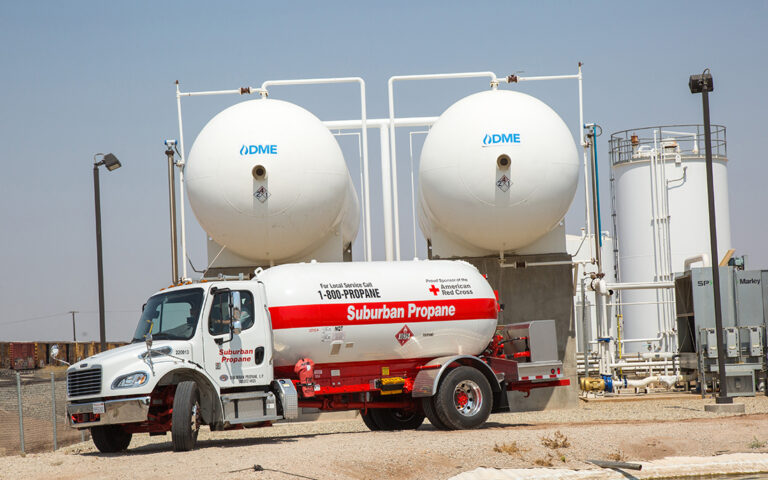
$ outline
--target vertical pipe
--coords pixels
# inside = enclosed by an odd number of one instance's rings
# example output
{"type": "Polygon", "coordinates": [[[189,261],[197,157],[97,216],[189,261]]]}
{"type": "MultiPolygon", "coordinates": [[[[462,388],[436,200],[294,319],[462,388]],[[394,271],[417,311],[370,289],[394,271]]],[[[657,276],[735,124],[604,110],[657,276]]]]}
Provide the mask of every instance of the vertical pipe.
{"type": "Polygon", "coordinates": [[[372,250],[370,208],[369,179],[368,147],[367,130],[366,92],[364,79],[358,79],[360,86],[361,108],[361,119],[362,147],[363,153],[364,199],[365,231],[365,261],[372,261],[372,250]]]}
{"type": "MultiPolygon", "coordinates": [[[[590,344],[590,340],[586,326],[588,321],[591,325],[591,319],[587,319],[588,310],[586,303],[586,289],[585,278],[582,278],[581,282],[582,302],[582,336],[584,349],[584,358],[585,376],[589,376],[589,354],[591,349],[590,344]]],[[[577,270],[580,267],[576,266],[577,270]]]]}
{"type": "Polygon", "coordinates": [[[172,285],[179,281],[178,268],[177,239],[176,218],[176,203],[175,186],[174,163],[174,151],[170,146],[165,152],[168,162],[168,180],[170,223],[171,244],[172,276],[172,285]]]}
{"type": "Polygon", "coordinates": [[[77,342],[76,335],[76,329],[75,314],[79,312],[76,311],[72,311],[68,312],[71,313],[72,317],[72,324],[73,338],[73,342],[77,342]]]}
{"type": "MultiPolygon", "coordinates": [[[[579,108],[579,131],[581,136],[580,141],[582,147],[583,155],[584,184],[585,192],[585,224],[587,239],[590,235],[589,193],[588,182],[587,155],[587,144],[584,139],[583,130],[584,126],[583,103],[583,89],[582,66],[581,62],[579,62],[578,69],[578,86],[579,108]]],[[[590,257],[594,258],[591,251],[593,246],[590,242],[590,257]]]]}
{"type": "Polygon", "coordinates": [[[180,212],[181,232],[182,279],[187,279],[187,261],[185,225],[185,210],[184,187],[184,171],[185,159],[184,140],[182,120],[180,93],[178,80],[176,82],[176,91],[179,132],[180,159],[177,165],[179,169],[180,212]]]}
{"type": "MultiPolygon", "coordinates": [[[[601,235],[599,223],[599,203],[597,189],[598,189],[597,178],[597,167],[596,162],[592,161],[591,166],[592,206],[593,210],[595,233],[594,237],[595,255],[594,257],[597,263],[598,275],[602,274],[601,245],[601,235]]],[[[596,138],[594,134],[587,134],[587,136],[590,140],[588,142],[592,158],[595,158],[595,148],[596,138]]]]}
{"type": "Polygon", "coordinates": [[[99,330],[101,351],[106,350],[105,327],[104,289],[103,282],[103,270],[102,247],[101,219],[100,202],[100,194],[99,173],[98,169],[100,162],[94,164],[93,169],[95,208],[97,259],[98,289],[99,313],[99,330]]]}
{"type": "Polygon", "coordinates": [[[20,373],[16,371],[17,396],[18,406],[19,424],[20,446],[21,452],[25,454],[24,426],[23,428],[23,418],[22,399],[21,390],[20,373]]]}
{"type": "Polygon", "coordinates": [[[395,250],[395,259],[400,260],[399,222],[398,203],[397,174],[395,122],[393,87],[394,78],[390,78],[388,84],[389,106],[389,125],[391,169],[391,188],[392,194],[394,231],[393,231],[395,250]]]}
{"type": "Polygon", "coordinates": [[[390,144],[389,131],[387,127],[382,125],[379,129],[380,133],[381,155],[381,169],[382,189],[384,228],[385,254],[385,261],[391,261],[394,259],[392,237],[392,209],[390,155],[389,146],[390,144]]]}
{"type": "Polygon", "coordinates": [[[57,449],[57,436],[56,413],[55,383],[54,372],[51,372],[51,393],[52,415],[53,437],[53,450],[56,451],[57,449]]]}
{"type": "Polygon", "coordinates": [[[720,291],[718,252],[717,246],[713,172],[710,116],[708,94],[707,76],[702,75],[703,86],[702,93],[702,99],[705,135],[706,163],[709,221],[714,299],[718,362],[718,369],[720,390],[716,400],[716,404],[731,404],[733,399],[727,396],[727,389],[725,359],[725,348],[723,336],[722,311],[720,291]]]}

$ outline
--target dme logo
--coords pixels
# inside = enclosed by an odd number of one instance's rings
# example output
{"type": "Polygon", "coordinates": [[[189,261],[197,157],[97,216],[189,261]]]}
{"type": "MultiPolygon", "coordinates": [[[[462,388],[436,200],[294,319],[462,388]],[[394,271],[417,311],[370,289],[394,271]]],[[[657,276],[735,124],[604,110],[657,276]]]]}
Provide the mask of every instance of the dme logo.
{"type": "Polygon", "coordinates": [[[240,150],[240,155],[242,156],[246,155],[261,154],[277,154],[277,144],[269,144],[267,145],[243,145],[240,150]]]}
{"type": "Polygon", "coordinates": [[[520,133],[510,133],[508,134],[486,134],[482,141],[484,145],[502,144],[515,143],[520,143],[520,133]]]}

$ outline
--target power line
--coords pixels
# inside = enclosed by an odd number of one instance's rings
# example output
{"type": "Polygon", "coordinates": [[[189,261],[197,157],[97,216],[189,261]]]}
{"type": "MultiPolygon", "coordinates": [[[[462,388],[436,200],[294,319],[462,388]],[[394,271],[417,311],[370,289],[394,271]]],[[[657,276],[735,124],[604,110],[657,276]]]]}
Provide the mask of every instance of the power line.
{"type": "MultiPolygon", "coordinates": [[[[0,322],[0,325],[8,325],[21,323],[38,320],[46,319],[55,317],[60,316],[67,316],[67,320],[71,314],[71,311],[66,311],[47,315],[22,319],[14,320],[6,322],[0,322]]],[[[113,310],[112,311],[108,311],[105,313],[139,313],[139,310],[113,310]]],[[[79,311],[76,313],[98,313],[95,311],[79,311]]]]}

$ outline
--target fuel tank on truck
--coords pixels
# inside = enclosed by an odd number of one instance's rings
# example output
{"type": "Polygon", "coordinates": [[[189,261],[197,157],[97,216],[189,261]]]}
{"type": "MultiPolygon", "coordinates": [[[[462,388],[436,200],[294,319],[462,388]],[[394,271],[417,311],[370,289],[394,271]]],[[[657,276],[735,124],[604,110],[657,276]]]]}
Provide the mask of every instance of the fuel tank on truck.
{"type": "Polygon", "coordinates": [[[357,234],[359,218],[358,199],[341,150],[335,138],[316,116],[295,104],[274,99],[259,99],[240,103],[225,109],[208,122],[195,140],[188,157],[185,172],[190,204],[200,224],[215,245],[209,244],[209,261],[218,253],[223,253],[213,267],[227,266],[264,265],[315,258],[319,260],[342,260],[342,250],[347,249],[357,234]]]}
{"type": "Polygon", "coordinates": [[[436,261],[289,264],[270,268],[256,276],[265,286],[274,337],[275,366],[289,374],[298,360],[309,357],[317,364],[432,358],[455,354],[479,355],[492,339],[497,323],[498,306],[494,292],[484,277],[473,265],[459,261],[436,261]]]}
{"type": "Polygon", "coordinates": [[[571,204],[577,187],[579,162],[576,147],[570,131],[557,113],[543,102],[529,95],[509,90],[490,90],[465,97],[448,108],[438,119],[426,137],[422,151],[419,171],[420,225],[427,239],[431,242],[433,255],[440,258],[482,256],[517,251],[538,241],[558,226],[571,204]]]}

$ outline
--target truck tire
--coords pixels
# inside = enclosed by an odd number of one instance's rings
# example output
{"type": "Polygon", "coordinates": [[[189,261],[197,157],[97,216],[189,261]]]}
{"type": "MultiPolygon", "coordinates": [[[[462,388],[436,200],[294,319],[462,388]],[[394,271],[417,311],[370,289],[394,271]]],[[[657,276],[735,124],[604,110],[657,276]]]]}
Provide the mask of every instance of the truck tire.
{"type": "Polygon", "coordinates": [[[360,410],[361,417],[365,425],[372,431],[380,431],[381,429],[374,419],[372,413],[375,410],[369,409],[365,414],[363,410],[360,410]]]}
{"type": "Polygon", "coordinates": [[[433,401],[434,397],[425,397],[421,399],[421,405],[426,417],[429,421],[432,426],[438,430],[451,430],[440,419],[435,410],[433,401]]]}
{"type": "Polygon", "coordinates": [[[94,444],[101,453],[114,453],[126,450],[131,441],[132,434],[125,432],[120,425],[106,425],[102,426],[91,427],[91,434],[94,444]]]}
{"type": "Polygon", "coordinates": [[[369,413],[379,430],[393,431],[396,430],[415,430],[423,423],[425,416],[421,413],[417,411],[407,411],[400,409],[371,409],[369,413]]]}
{"type": "Polygon", "coordinates": [[[173,447],[174,451],[188,451],[194,448],[198,435],[201,423],[200,412],[199,394],[197,384],[193,381],[185,381],[178,384],[175,394],[173,403],[172,422],[171,430],[173,447]]]}
{"type": "Polygon", "coordinates": [[[481,372],[474,368],[466,366],[460,366],[451,371],[443,378],[436,394],[433,398],[435,413],[446,427],[453,430],[476,428],[483,424],[488,418],[492,409],[493,399],[491,387],[487,379],[481,372]]]}

